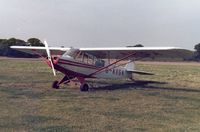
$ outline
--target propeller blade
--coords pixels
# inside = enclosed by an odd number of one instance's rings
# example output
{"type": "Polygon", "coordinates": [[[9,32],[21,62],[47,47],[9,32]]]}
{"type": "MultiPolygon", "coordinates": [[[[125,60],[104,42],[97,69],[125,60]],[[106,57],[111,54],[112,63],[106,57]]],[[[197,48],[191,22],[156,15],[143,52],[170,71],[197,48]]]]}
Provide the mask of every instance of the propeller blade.
{"type": "Polygon", "coordinates": [[[56,74],[53,62],[51,58],[50,50],[49,49],[48,44],[45,39],[44,42],[47,54],[48,59],[50,62],[54,76],[56,76],[56,74]]]}

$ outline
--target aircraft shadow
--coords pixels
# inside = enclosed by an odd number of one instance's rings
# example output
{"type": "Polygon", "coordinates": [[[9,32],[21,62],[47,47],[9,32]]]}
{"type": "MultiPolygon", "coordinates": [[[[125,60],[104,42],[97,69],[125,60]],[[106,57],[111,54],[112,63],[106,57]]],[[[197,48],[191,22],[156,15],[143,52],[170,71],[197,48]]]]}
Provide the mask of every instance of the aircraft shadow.
{"type": "Polygon", "coordinates": [[[172,91],[181,92],[200,92],[200,90],[196,89],[179,88],[167,87],[163,87],[163,88],[158,86],[150,85],[153,84],[160,84],[164,85],[168,83],[165,82],[151,81],[134,81],[136,82],[131,82],[120,84],[112,84],[104,86],[101,86],[97,88],[98,87],[90,88],[90,91],[95,91],[112,90],[118,90],[122,89],[120,90],[133,89],[141,89],[141,90],[143,89],[160,90],[172,91]]]}

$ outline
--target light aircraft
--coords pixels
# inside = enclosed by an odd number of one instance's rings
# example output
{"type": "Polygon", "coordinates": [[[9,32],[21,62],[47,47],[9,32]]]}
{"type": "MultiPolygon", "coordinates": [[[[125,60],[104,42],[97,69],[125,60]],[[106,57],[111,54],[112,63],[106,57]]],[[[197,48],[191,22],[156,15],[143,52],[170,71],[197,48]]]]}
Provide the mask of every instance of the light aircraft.
{"type": "Polygon", "coordinates": [[[49,47],[46,41],[44,41],[45,47],[27,46],[11,46],[11,48],[21,51],[30,52],[38,55],[44,58],[47,63],[52,69],[54,76],[56,76],[56,70],[64,74],[64,77],[59,81],[54,81],[51,87],[58,89],[60,85],[68,83],[75,78],[80,82],[80,91],[88,91],[90,86],[85,79],[89,78],[93,78],[100,79],[98,78],[109,79],[125,79],[123,78],[133,79],[134,74],[150,75],[154,75],[152,73],[136,70],[135,71],[134,64],[135,59],[133,59],[134,56],[143,55],[150,53],[150,54],[154,53],[159,52],[171,51],[180,48],[172,47],[115,47],[93,48],[75,48],[53,47],[49,47]],[[124,65],[120,63],[125,62],[124,65]]]}

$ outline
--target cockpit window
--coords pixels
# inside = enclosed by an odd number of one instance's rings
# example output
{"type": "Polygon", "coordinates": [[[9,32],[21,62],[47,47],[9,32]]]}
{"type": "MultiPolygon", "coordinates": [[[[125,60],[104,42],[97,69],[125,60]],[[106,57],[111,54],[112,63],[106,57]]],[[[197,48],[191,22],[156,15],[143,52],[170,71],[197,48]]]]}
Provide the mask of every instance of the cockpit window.
{"type": "Polygon", "coordinates": [[[103,67],[105,65],[105,61],[103,60],[99,60],[101,59],[95,61],[95,66],[99,67],[103,67]]]}
{"type": "Polygon", "coordinates": [[[105,65],[105,61],[97,58],[94,56],[88,53],[82,52],[78,49],[71,48],[70,50],[66,51],[67,52],[63,54],[63,56],[72,58],[73,59],[80,62],[88,64],[97,66],[98,67],[103,67],[105,65]]]}

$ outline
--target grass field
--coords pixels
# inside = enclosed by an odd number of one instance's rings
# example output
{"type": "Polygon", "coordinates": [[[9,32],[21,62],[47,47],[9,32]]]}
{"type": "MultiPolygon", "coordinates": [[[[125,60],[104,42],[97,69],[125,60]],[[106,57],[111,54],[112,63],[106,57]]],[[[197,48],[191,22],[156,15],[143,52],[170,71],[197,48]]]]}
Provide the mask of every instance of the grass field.
{"type": "Polygon", "coordinates": [[[81,92],[76,88],[67,88],[67,86],[57,90],[51,88],[52,81],[61,78],[61,74],[54,78],[51,71],[43,62],[31,60],[15,59],[0,59],[0,131],[85,131],[169,131],[200,131],[200,65],[198,64],[193,65],[182,63],[183,64],[174,63],[170,64],[164,63],[151,64],[137,63],[137,69],[144,70],[157,74],[154,76],[136,76],[137,82],[113,81],[106,81],[100,80],[99,83],[106,83],[107,85],[96,88],[92,88],[89,92],[81,92]]]}

